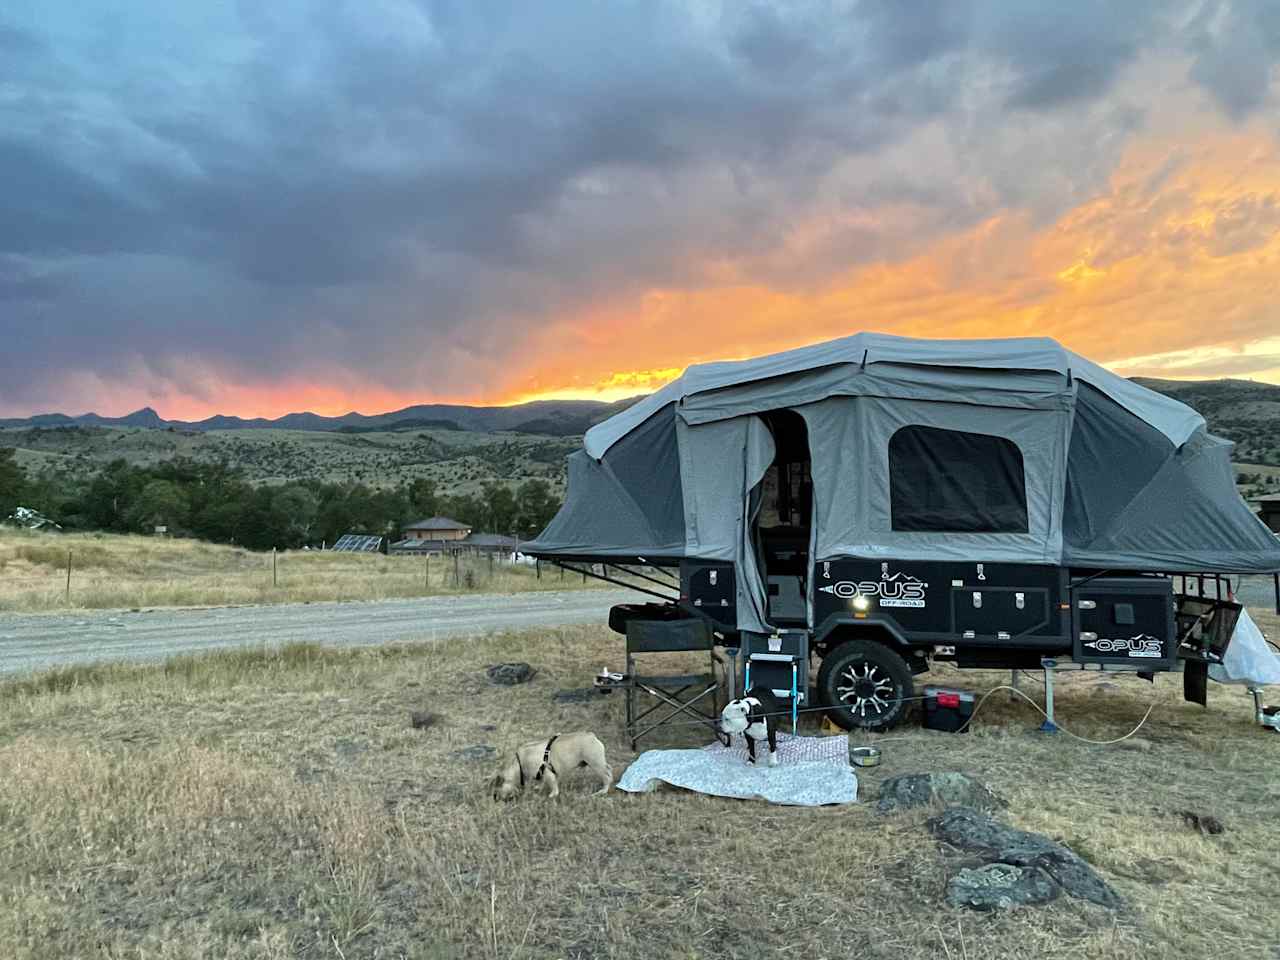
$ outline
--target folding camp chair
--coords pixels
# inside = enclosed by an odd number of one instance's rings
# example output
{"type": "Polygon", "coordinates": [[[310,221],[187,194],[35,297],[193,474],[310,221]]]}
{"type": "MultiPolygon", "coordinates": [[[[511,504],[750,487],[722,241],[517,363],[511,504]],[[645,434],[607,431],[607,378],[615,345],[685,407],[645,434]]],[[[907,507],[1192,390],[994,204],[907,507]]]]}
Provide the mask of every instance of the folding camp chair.
{"type": "Polygon", "coordinates": [[[656,621],[632,620],[626,626],[626,674],[623,684],[626,689],[626,732],[634,752],[640,738],[666,724],[703,723],[714,731],[718,730],[719,709],[718,684],[715,674],[712,631],[704,620],[690,619],[656,621]],[[709,672],[690,674],[639,674],[635,655],[707,651],[709,672]],[[637,701],[643,696],[656,701],[641,712],[637,712],[637,701]],[[642,726],[642,721],[664,707],[669,708],[663,716],[642,726]],[[704,708],[710,696],[710,713],[704,708]]]}

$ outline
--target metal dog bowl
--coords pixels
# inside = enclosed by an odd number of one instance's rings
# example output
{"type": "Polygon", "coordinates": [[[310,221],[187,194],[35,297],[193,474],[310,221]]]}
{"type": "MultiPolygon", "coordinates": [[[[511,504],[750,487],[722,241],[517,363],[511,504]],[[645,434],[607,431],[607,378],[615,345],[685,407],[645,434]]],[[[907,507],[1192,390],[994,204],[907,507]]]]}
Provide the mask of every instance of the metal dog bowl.
{"type": "Polygon", "coordinates": [[[873,767],[879,765],[882,759],[882,753],[879,748],[868,746],[859,746],[850,749],[850,762],[861,767],[873,767]]]}

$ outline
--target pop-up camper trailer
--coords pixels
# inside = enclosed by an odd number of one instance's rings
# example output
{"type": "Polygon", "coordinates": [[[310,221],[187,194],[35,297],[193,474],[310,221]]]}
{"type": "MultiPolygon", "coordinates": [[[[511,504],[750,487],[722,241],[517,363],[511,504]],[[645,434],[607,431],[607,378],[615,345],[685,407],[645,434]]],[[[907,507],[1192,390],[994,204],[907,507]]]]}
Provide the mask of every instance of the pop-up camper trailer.
{"type": "Polygon", "coordinates": [[[1180,403],[1128,381],[1046,339],[940,341],[860,334],[758,359],[691,366],[678,380],[587,432],[582,450],[570,456],[568,501],[527,552],[563,564],[601,564],[640,572],[648,584],[677,583],[671,601],[614,608],[609,623],[623,631],[628,619],[702,618],[782,693],[794,685],[796,701],[827,706],[838,725],[882,728],[900,720],[917,676],[938,658],[967,668],[1038,669],[1046,658],[1144,673],[1182,669],[1189,697],[1204,702],[1204,671],[1225,652],[1239,607],[1223,598],[1223,577],[1280,571],[1280,543],[1236,494],[1227,442],[1207,433],[1201,415],[1180,403]],[[821,657],[816,691],[808,689],[809,658],[821,657]]]}

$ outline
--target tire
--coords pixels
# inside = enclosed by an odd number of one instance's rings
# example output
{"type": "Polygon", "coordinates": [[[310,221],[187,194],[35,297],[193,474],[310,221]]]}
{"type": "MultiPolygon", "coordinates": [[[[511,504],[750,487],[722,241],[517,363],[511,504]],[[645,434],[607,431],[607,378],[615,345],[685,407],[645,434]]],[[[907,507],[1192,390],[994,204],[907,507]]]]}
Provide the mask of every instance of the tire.
{"type": "Polygon", "coordinates": [[[879,731],[894,727],[907,715],[914,692],[912,673],[905,659],[894,650],[879,642],[865,639],[854,639],[842,643],[823,658],[818,678],[818,690],[823,703],[831,707],[827,715],[836,725],[845,730],[861,729],[879,731]],[[860,697],[855,706],[851,698],[860,697]]]}

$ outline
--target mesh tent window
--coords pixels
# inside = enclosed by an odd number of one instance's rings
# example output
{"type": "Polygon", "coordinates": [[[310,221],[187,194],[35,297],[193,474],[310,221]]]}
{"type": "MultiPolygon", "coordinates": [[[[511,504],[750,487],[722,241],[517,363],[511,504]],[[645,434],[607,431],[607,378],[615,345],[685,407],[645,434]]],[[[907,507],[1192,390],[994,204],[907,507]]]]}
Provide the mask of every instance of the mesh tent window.
{"type": "Polygon", "coordinates": [[[994,533],[1025,533],[1029,531],[1023,456],[1015,443],[1002,437],[922,426],[905,426],[894,432],[888,444],[892,530],[908,532],[994,533]]]}

